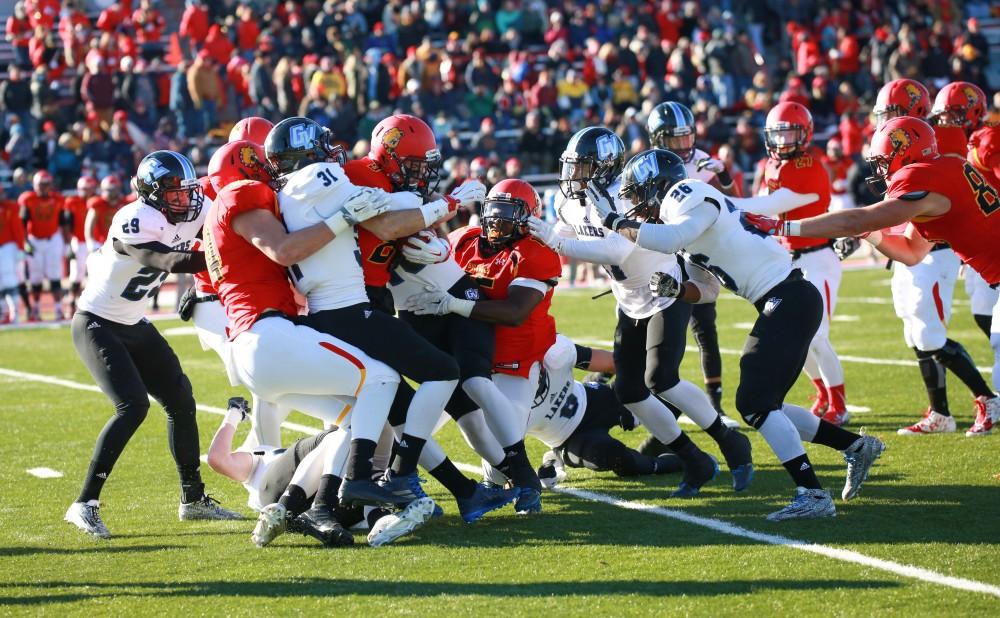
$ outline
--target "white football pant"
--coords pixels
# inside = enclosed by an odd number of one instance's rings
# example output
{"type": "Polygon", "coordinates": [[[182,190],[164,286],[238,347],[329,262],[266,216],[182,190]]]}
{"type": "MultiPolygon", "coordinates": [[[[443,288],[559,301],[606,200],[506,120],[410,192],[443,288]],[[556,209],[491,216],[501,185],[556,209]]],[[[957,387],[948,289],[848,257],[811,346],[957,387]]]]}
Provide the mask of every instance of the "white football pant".
{"type": "Polygon", "coordinates": [[[904,339],[907,346],[922,351],[934,351],[943,347],[947,339],[947,324],[950,319],[953,294],[961,261],[950,248],[930,252],[918,265],[908,267],[898,262],[893,264],[891,287],[896,315],[902,319],[904,339]]]}
{"type": "Polygon", "coordinates": [[[823,299],[824,309],[821,323],[811,343],[804,369],[811,379],[820,378],[826,386],[838,386],[844,384],[844,370],[830,340],[830,322],[835,311],[842,274],[842,268],[840,262],[832,248],[826,248],[801,255],[792,265],[801,269],[804,277],[816,287],[823,299]]]}
{"type": "Polygon", "coordinates": [[[970,298],[971,306],[971,313],[974,315],[991,315],[1000,295],[1000,289],[994,289],[971,267],[964,268],[965,284],[965,289],[967,294],[970,298]]]}
{"type": "Polygon", "coordinates": [[[71,282],[80,283],[84,282],[87,273],[86,264],[87,257],[89,253],[86,242],[78,240],[74,237],[70,239],[70,244],[74,257],[70,264],[69,273],[69,278],[71,282]]]}
{"type": "Polygon", "coordinates": [[[61,233],[57,232],[48,238],[42,239],[31,236],[28,237],[33,249],[33,253],[27,259],[28,264],[29,280],[32,285],[42,284],[43,280],[54,281],[61,281],[63,274],[63,262],[65,247],[61,233]]]}

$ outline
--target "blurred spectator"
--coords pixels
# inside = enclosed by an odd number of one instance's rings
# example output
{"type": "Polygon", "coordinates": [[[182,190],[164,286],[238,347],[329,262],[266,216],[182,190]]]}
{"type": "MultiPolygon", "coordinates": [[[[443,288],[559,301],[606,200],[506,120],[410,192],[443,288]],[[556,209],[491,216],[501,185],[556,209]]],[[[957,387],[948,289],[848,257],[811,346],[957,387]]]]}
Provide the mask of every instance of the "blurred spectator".
{"type": "Polygon", "coordinates": [[[114,95],[114,84],[111,76],[108,72],[102,71],[98,59],[90,58],[86,67],[87,72],[84,76],[81,83],[81,97],[88,110],[92,110],[98,117],[101,123],[106,126],[110,123],[113,109],[114,95]]]}
{"type": "Polygon", "coordinates": [[[189,90],[187,77],[188,65],[182,61],[178,66],[171,79],[170,86],[170,97],[169,108],[174,114],[179,135],[184,138],[190,138],[203,132],[201,115],[196,114],[189,90]]]}
{"type": "Polygon", "coordinates": [[[0,81],[0,111],[6,121],[12,113],[19,118],[28,120],[32,118],[29,112],[33,101],[30,82],[24,78],[21,68],[17,64],[8,66],[8,79],[0,81]]]}
{"type": "Polygon", "coordinates": [[[24,2],[20,0],[14,4],[14,11],[8,18],[6,24],[6,39],[13,47],[15,64],[23,68],[29,67],[31,63],[28,49],[33,30],[27,15],[24,2]]]}
{"type": "Polygon", "coordinates": [[[23,125],[19,121],[10,127],[9,132],[10,136],[4,148],[8,165],[13,168],[22,167],[30,167],[33,161],[32,142],[31,138],[27,135],[23,125]]]}
{"type": "MultiPolygon", "coordinates": [[[[216,113],[218,108],[223,104],[223,89],[213,57],[207,49],[202,49],[186,73],[188,91],[195,113],[200,114],[202,118],[201,125],[204,131],[209,131],[217,125],[216,113]]],[[[286,115],[294,115],[293,112],[286,115]]]]}
{"type": "Polygon", "coordinates": [[[549,145],[550,141],[542,131],[541,114],[535,110],[526,115],[524,128],[519,139],[517,150],[524,162],[526,171],[530,173],[537,173],[543,171],[549,171],[550,162],[548,160],[552,150],[549,145]]]}
{"type": "Polygon", "coordinates": [[[197,53],[207,36],[210,24],[209,13],[204,0],[188,0],[179,26],[179,34],[187,43],[191,51],[197,53]]]}
{"type": "Polygon", "coordinates": [[[81,174],[82,161],[77,151],[76,141],[71,133],[63,133],[58,138],[57,147],[48,159],[48,170],[53,177],[56,185],[60,190],[74,189],[81,174]]]}
{"type": "Polygon", "coordinates": [[[248,92],[250,100],[257,106],[256,115],[263,117],[273,117],[277,111],[277,97],[276,88],[273,78],[273,71],[270,54],[259,49],[255,54],[254,61],[251,66],[249,77],[248,92]]]}
{"type": "Polygon", "coordinates": [[[134,28],[136,41],[139,45],[143,57],[147,59],[163,54],[161,39],[166,25],[166,21],[160,12],[154,8],[152,0],[140,0],[139,8],[132,14],[131,20],[134,28]]]}

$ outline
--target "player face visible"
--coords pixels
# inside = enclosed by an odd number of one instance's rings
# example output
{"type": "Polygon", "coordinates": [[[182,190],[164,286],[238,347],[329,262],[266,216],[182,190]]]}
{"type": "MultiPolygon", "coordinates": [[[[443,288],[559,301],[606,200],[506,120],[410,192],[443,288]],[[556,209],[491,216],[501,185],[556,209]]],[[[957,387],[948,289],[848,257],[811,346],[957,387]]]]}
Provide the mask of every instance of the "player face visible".
{"type": "Polygon", "coordinates": [[[664,135],[662,140],[664,148],[673,152],[682,158],[681,159],[687,161],[693,153],[695,141],[695,137],[694,133],[689,133],[685,135],[664,135]]]}
{"type": "Polygon", "coordinates": [[[515,239],[523,233],[523,223],[521,209],[509,202],[489,201],[483,206],[482,221],[484,236],[489,244],[497,246],[515,239]]]}
{"type": "Polygon", "coordinates": [[[196,184],[195,186],[186,188],[172,190],[164,192],[164,201],[171,216],[172,222],[180,222],[191,221],[197,218],[202,206],[204,197],[201,187],[196,184]]]}
{"type": "Polygon", "coordinates": [[[565,161],[561,161],[560,174],[560,188],[564,196],[571,199],[579,199],[583,197],[588,181],[592,176],[593,166],[591,162],[585,162],[565,161]]]}
{"type": "Polygon", "coordinates": [[[780,155],[789,155],[797,151],[802,137],[800,129],[793,127],[783,127],[781,128],[773,128],[765,130],[765,137],[768,149],[780,155]]]}

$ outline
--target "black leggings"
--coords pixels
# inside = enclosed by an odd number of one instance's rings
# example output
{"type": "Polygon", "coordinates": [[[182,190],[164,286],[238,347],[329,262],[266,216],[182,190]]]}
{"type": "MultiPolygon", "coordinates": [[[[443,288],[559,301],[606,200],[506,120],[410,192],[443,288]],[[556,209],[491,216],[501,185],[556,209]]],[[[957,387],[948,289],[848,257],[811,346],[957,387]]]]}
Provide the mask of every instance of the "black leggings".
{"type": "Polygon", "coordinates": [[[687,325],[690,318],[691,305],[677,300],[666,308],[647,318],[637,320],[630,318],[619,310],[613,352],[617,376],[614,383],[614,390],[621,402],[627,404],[645,400],[651,392],[660,393],[673,387],[680,381],[679,370],[685,351],[687,325]]]}
{"type": "Polygon", "coordinates": [[[147,416],[151,394],[166,411],[168,440],[183,486],[191,488],[193,493],[200,492],[199,436],[195,413],[195,402],[190,381],[184,373],[177,357],[167,342],[151,323],[144,319],[133,325],[124,325],[79,310],[73,317],[71,331],[75,348],[97,385],[115,406],[115,413],[107,423],[97,439],[89,473],[79,500],[97,499],[104,482],[132,436],[147,416]]]}
{"type": "Polygon", "coordinates": [[[262,505],[272,504],[278,500],[287,488],[293,477],[295,471],[306,456],[318,447],[326,437],[336,431],[336,429],[329,429],[316,435],[298,440],[275,459],[264,473],[259,490],[259,500],[262,505]]]}
{"type": "Polygon", "coordinates": [[[718,340],[718,336],[716,324],[716,302],[692,305],[690,324],[692,333],[700,351],[703,374],[706,381],[713,378],[721,378],[722,370],[722,363],[718,340]]]}

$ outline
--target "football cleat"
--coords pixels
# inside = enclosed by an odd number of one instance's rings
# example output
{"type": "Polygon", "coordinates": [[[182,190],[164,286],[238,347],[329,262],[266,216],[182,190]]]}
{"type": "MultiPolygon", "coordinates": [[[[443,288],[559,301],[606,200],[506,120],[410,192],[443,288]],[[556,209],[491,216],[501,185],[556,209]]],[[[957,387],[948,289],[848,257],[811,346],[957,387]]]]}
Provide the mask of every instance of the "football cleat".
{"type": "Polygon", "coordinates": [[[791,503],[778,511],[772,512],[765,518],[769,521],[782,521],[794,519],[806,519],[828,517],[835,517],[836,509],[831,496],[828,492],[822,489],[807,489],[803,487],[796,487],[796,494],[791,503]]]}
{"type": "Polygon", "coordinates": [[[976,437],[991,434],[995,423],[1000,415],[1000,397],[996,397],[988,398],[984,396],[979,396],[974,402],[976,413],[974,424],[965,432],[966,437],[976,437]]]}
{"type": "Polygon", "coordinates": [[[398,497],[388,491],[375,481],[363,479],[343,480],[339,492],[339,501],[341,505],[348,506],[381,505],[392,505],[396,503],[398,497]]]}
{"type": "Polygon", "coordinates": [[[880,439],[862,434],[850,447],[842,452],[847,466],[847,474],[842,496],[845,501],[850,500],[859,494],[872,466],[886,448],[885,444],[880,439]]]}
{"type": "MultiPolygon", "coordinates": [[[[354,545],[353,537],[333,515],[328,509],[314,506],[301,514],[293,520],[297,531],[317,539],[326,547],[340,547],[354,545]]],[[[288,527],[291,531],[291,522],[288,527]]]]}
{"type": "Polygon", "coordinates": [[[105,525],[100,515],[100,503],[96,500],[91,500],[86,502],[75,502],[71,504],[64,516],[64,520],[76,526],[83,531],[93,536],[104,539],[110,538],[111,534],[105,525]]]}
{"type": "Polygon", "coordinates": [[[178,510],[178,516],[181,521],[204,520],[241,520],[245,518],[239,513],[222,508],[217,500],[206,494],[199,499],[190,503],[180,503],[178,510]]]}
{"type": "Polygon", "coordinates": [[[829,407],[826,412],[821,417],[821,419],[838,427],[842,426],[848,423],[850,419],[850,414],[846,409],[842,410],[835,410],[829,407]]]}
{"type": "Polygon", "coordinates": [[[409,474],[401,476],[389,469],[385,471],[384,475],[378,482],[379,486],[389,493],[393,495],[393,504],[402,507],[418,499],[428,497],[421,487],[421,480],[416,471],[409,474]]]}
{"type": "Polygon", "coordinates": [[[956,422],[952,416],[944,416],[928,408],[923,419],[908,427],[897,429],[897,435],[922,435],[940,433],[948,433],[956,431],[956,422]]]}
{"type": "Polygon", "coordinates": [[[733,430],[740,429],[741,425],[737,420],[730,417],[725,414],[720,412],[720,417],[723,424],[726,427],[733,430]]]}
{"type": "Polygon", "coordinates": [[[476,522],[487,513],[500,508],[513,501],[517,497],[518,493],[514,488],[509,489],[502,487],[488,487],[483,483],[479,483],[473,495],[468,498],[456,498],[461,516],[464,522],[470,524],[476,522]]]}
{"type": "Polygon", "coordinates": [[[716,477],[720,470],[718,462],[714,457],[703,452],[699,452],[696,461],[685,464],[684,477],[677,490],[671,493],[671,497],[682,498],[690,498],[698,495],[702,487],[716,477]]]}
{"type": "Polygon", "coordinates": [[[270,543],[276,538],[286,531],[288,523],[287,516],[287,511],[284,505],[278,503],[274,503],[265,506],[261,511],[251,536],[252,542],[258,547],[264,547],[270,543]]]}
{"type": "Polygon", "coordinates": [[[552,489],[568,477],[561,460],[555,452],[550,450],[543,455],[543,464],[537,469],[537,474],[542,485],[546,489],[552,489]]]}
{"type": "Polygon", "coordinates": [[[666,454],[671,452],[666,445],[650,434],[639,446],[636,450],[640,453],[652,457],[656,457],[660,455],[666,454]]]}
{"type": "Polygon", "coordinates": [[[733,477],[733,490],[739,492],[748,488],[754,475],[754,467],[752,461],[752,449],[750,441],[747,437],[740,433],[729,430],[719,443],[719,446],[733,477]]]}
{"type": "Polygon", "coordinates": [[[519,515],[524,515],[534,513],[539,513],[542,511],[541,494],[538,490],[528,487],[514,488],[517,493],[517,497],[514,505],[515,513],[519,515]]]}
{"type": "Polygon", "coordinates": [[[435,505],[434,501],[427,496],[413,501],[398,513],[390,514],[377,520],[368,535],[368,543],[373,547],[378,547],[390,543],[404,535],[408,534],[432,518],[435,505]]]}
{"type": "Polygon", "coordinates": [[[826,390],[827,389],[818,387],[815,393],[808,398],[813,401],[810,411],[813,415],[822,418],[824,414],[828,411],[829,406],[829,402],[826,390]]]}
{"type": "Polygon", "coordinates": [[[684,468],[683,460],[674,453],[667,453],[653,458],[653,474],[659,475],[662,474],[669,474],[679,472],[683,472],[684,468]]]}

